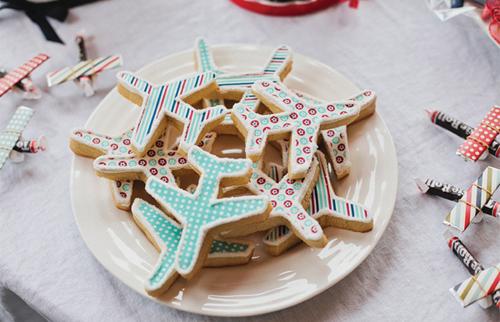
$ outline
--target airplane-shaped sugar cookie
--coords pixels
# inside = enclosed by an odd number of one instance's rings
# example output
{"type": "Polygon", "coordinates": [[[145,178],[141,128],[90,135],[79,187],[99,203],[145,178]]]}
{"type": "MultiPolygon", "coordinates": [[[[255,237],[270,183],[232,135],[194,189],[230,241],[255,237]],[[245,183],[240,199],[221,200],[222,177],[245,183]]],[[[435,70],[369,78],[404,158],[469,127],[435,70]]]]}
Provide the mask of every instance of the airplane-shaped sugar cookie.
{"type": "MultiPolygon", "coordinates": [[[[366,232],[371,230],[373,226],[373,217],[371,212],[361,205],[339,197],[335,194],[328,171],[328,167],[326,159],[322,153],[318,151],[316,155],[319,161],[319,177],[312,191],[309,206],[307,210],[308,216],[315,219],[323,227],[334,227],[359,232],[366,232]]],[[[294,245],[301,241],[287,226],[282,225],[273,228],[267,232],[264,238],[264,244],[268,252],[275,256],[279,255],[294,245]]]]}
{"type": "MultiPolygon", "coordinates": [[[[328,160],[333,167],[334,172],[337,179],[341,179],[349,174],[351,169],[351,159],[348,145],[347,126],[341,126],[336,128],[320,131],[320,148],[325,154],[328,160]]],[[[362,104],[360,108],[360,113],[354,122],[357,122],[369,116],[375,112],[376,104],[372,103],[367,104],[362,104]]],[[[318,99],[310,96],[303,93],[297,92],[296,95],[310,104],[324,104],[324,101],[318,99]]],[[[368,101],[367,98],[372,96],[375,100],[377,95],[372,91],[365,91],[362,96],[358,96],[354,99],[368,101]]]]}
{"type": "Polygon", "coordinates": [[[66,67],[47,74],[47,82],[49,87],[50,87],[69,81],[75,81],[83,90],[86,97],[94,95],[94,89],[92,84],[94,76],[106,70],[117,68],[123,65],[123,61],[121,55],[115,55],[105,56],[93,59],[88,59],[85,47],[85,42],[83,36],[77,36],[76,41],[79,48],[79,58],[80,62],[76,65],[72,67],[66,67]]]}
{"type": "Polygon", "coordinates": [[[198,110],[190,104],[198,101],[210,93],[217,91],[217,85],[214,80],[216,74],[212,72],[199,73],[174,80],[162,85],[155,85],[129,72],[118,73],[119,84],[118,89],[121,95],[135,104],[144,107],[136,124],[132,139],[132,148],[137,156],[142,156],[149,149],[156,139],[163,134],[169,121],[176,127],[182,129],[178,149],[182,154],[186,154],[189,148],[197,144],[205,134],[214,129],[224,118],[228,111],[224,106],[220,105],[198,110]]]}
{"type": "MultiPolygon", "coordinates": [[[[104,168],[103,162],[109,161],[113,165],[118,164],[118,159],[125,159],[129,158],[129,162],[125,161],[127,167],[120,165],[120,169],[124,170],[132,167],[131,162],[136,169],[136,173],[143,172],[145,180],[150,175],[154,175],[164,181],[173,181],[175,180],[168,167],[176,168],[182,168],[187,161],[173,151],[163,151],[164,143],[162,138],[156,141],[154,145],[145,158],[136,158],[130,147],[133,129],[126,131],[120,135],[115,137],[99,134],[89,130],[83,129],[77,129],[72,132],[70,139],[70,147],[74,153],[81,156],[100,160],[98,168],[104,168]]],[[[120,209],[129,211],[133,192],[133,181],[136,177],[132,176],[128,176],[121,178],[110,176],[105,176],[115,181],[112,186],[112,194],[115,205],[120,209]]],[[[211,149],[212,144],[216,137],[214,133],[211,133],[199,143],[206,149],[211,149]]]]}
{"type": "Polygon", "coordinates": [[[246,196],[227,198],[219,198],[219,194],[223,186],[243,184],[247,183],[250,175],[250,161],[246,159],[239,159],[219,158],[194,146],[189,150],[187,159],[192,168],[200,174],[199,182],[194,193],[188,192],[172,184],[166,183],[154,177],[150,177],[146,183],[146,190],[159,204],[162,209],[179,221],[183,229],[178,239],[177,255],[170,260],[175,260],[175,271],[189,279],[199,270],[208,252],[213,236],[232,227],[243,226],[247,227],[267,219],[270,209],[268,199],[264,196],[246,196]]]}
{"type": "MultiPolygon", "coordinates": [[[[250,73],[228,73],[223,71],[215,64],[212,52],[206,42],[202,37],[195,40],[195,58],[197,69],[202,72],[214,72],[216,75],[216,80],[221,95],[228,99],[236,100],[240,100],[242,94],[246,93],[247,96],[246,101],[256,100],[250,90],[254,82],[261,80],[271,82],[276,82],[283,81],[290,71],[292,66],[292,53],[290,48],[284,45],[274,49],[266,64],[260,72],[250,73]]],[[[235,134],[234,127],[229,113],[217,129],[217,133],[224,133],[235,134]]],[[[209,105],[219,104],[223,104],[224,100],[219,98],[209,100],[209,105]]],[[[254,104],[253,106],[254,110],[258,104],[254,104]]]]}
{"type": "MultiPolygon", "coordinates": [[[[146,182],[150,176],[154,176],[167,183],[175,183],[175,179],[172,174],[172,171],[180,170],[188,168],[187,158],[179,154],[177,150],[164,150],[164,138],[160,138],[151,149],[148,150],[145,156],[137,156],[132,153],[128,155],[104,155],[95,159],[94,164],[94,168],[99,176],[114,180],[140,180],[146,182]]],[[[209,153],[216,138],[216,133],[207,133],[198,146],[209,153]]]]}
{"type": "Polygon", "coordinates": [[[246,138],[245,148],[246,156],[253,160],[257,160],[261,157],[268,140],[278,140],[290,136],[290,143],[288,167],[288,174],[291,179],[303,178],[311,164],[313,156],[317,149],[317,141],[320,130],[327,129],[349,124],[356,119],[363,105],[374,104],[375,98],[371,91],[365,91],[351,99],[319,104],[309,104],[304,100],[300,98],[283,84],[264,82],[258,82],[253,85],[253,91],[257,98],[270,108],[274,114],[261,115],[240,104],[236,104],[233,108],[231,116],[239,132],[246,138]]]}
{"type": "Polygon", "coordinates": [[[481,158],[482,158],[483,154],[488,153],[488,149],[500,132],[500,106],[494,106],[488,113],[482,121],[480,125],[474,129],[474,131],[469,135],[464,143],[457,149],[457,154],[461,156],[466,160],[476,161],[481,158]]]}
{"type": "Polygon", "coordinates": [[[43,137],[39,140],[23,140],[21,136],[28,123],[33,115],[34,111],[30,108],[23,106],[19,106],[4,130],[0,132],[0,170],[2,169],[6,161],[9,157],[13,160],[18,162],[24,159],[24,153],[35,153],[45,150],[45,140],[43,137]]]}
{"type": "Polygon", "coordinates": [[[241,230],[233,229],[223,236],[240,236],[244,230],[247,234],[259,231],[264,231],[278,225],[286,225],[302,240],[311,247],[322,247],[326,244],[327,240],[319,223],[304,210],[308,207],[310,201],[309,196],[319,175],[318,160],[314,158],[310,168],[304,178],[296,180],[290,179],[288,174],[282,177],[281,180],[277,181],[265,174],[260,168],[261,162],[252,163],[252,175],[249,183],[246,187],[255,194],[267,196],[271,201],[272,208],[267,221],[241,230]]]}
{"type": "MultiPolygon", "coordinates": [[[[108,154],[117,155],[126,155],[132,153],[130,146],[130,140],[133,129],[126,131],[120,135],[113,137],[101,134],[85,129],[75,129],[70,136],[70,147],[73,152],[80,156],[94,159],[102,155],[108,154]]],[[[130,209],[133,187],[133,182],[130,180],[117,180],[113,182],[112,189],[112,195],[114,203],[119,209],[126,210],[130,209]]]]}
{"type": "Polygon", "coordinates": [[[24,93],[24,98],[31,99],[37,99],[41,97],[41,91],[36,87],[34,85],[30,78],[30,74],[44,62],[50,57],[42,53],[37,55],[22,65],[15,69],[9,72],[0,71],[0,97],[12,90],[19,89],[24,93]]]}
{"type": "MultiPolygon", "coordinates": [[[[133,217],[135,221],[155,247],[159,250],[160,256],[154,269],[148,278],[145,284],[145,288],[148,293],[153,296],[158,296],[165,292],[172,284],[179,275],[177,271],[175,262],[177,258],[183,231],[183,227],[166,215],[161,210],[141,199],[137,198],[134,202],[132,208],[133,217]]],[[[203,266],[213,267],[239,265],[248,263],[252,256],[255,247],[253,243],[246,241],[235,241],[213,240],[210,245],[210,249],[203,263],[203,266]]]]}
{"type": "Polygon", "coordinates": [[[499,186],[500,184],[500,170],[493,167],[487,167],[481,175],[466,191],[445,219],[444,224],[448,225],[462,232],[467,229],[475,217],[480,213],[482,208],[487,204],[499,186]]]}
{"type": "Polygon", "coordinates": [[[500,262],[494,266],[479,272],[479,273],[469,278],[463,282],[450,289],[450,291],[464,307],[493,294],[500,289],[500,262]]]}

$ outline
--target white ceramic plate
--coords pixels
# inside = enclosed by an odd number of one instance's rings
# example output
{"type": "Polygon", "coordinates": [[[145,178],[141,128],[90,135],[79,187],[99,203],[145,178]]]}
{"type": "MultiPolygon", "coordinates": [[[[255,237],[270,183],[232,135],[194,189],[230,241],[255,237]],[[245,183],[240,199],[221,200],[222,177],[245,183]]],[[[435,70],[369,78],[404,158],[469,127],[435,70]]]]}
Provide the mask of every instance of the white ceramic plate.
{"type": "MultiPolygon", "coordinates": [[[[302,302],[334,285],[357,267],[371,252],[386,228],[391,217],[396,197],[397,181],[397,159],[391,135],[380,116],[376,114],[349,127],[349,144],[351,149],[353,168],[352,173],[335,187],[338,194],[363,204],[374,212],[374,229],[368,233],[355,233],[331,228],[325,229],[330,242],[322,249],[313,249],[301,244],[278,257],[269,257],[259,245],[250,264],[236,267],[216,268],[206,268],[194,279],[190,281],[179,279],[166,295],[156,300],[173,308],[201,314],[223,316],[240,316],[261,314],[285,308],[302,302]]],[[[134,223],[129,213],[116,209],[113,204],[108,181],[97,177],[93,170],[91,160],[79,157],[74,157],[70,185],[74,215],[82,237],[93,254],[106,269],[131,288],[147,297],[142,284],[151,271],[159,254],[134,223]]],[[[295,53],[293,68],[285,83],[292,88],[323,99],[338,99],[348,97],[358,92],[357,87],[330,67],[295,53]]],[[[131,127],[138,116],[138,108],[121,97],[115,88],[102,101],[88,120],[86,127],[107,134],[116,135],[131,127]]],[[[227,45],[213,47],[216,63],[226,71],[257,71],[264,65],[271,52],[271,48],[227,45]]],[[[187,51],[166,57],[143,68],[138,73],[151,81],[159,83],[194,71],[193,51],[187,51]]]]}

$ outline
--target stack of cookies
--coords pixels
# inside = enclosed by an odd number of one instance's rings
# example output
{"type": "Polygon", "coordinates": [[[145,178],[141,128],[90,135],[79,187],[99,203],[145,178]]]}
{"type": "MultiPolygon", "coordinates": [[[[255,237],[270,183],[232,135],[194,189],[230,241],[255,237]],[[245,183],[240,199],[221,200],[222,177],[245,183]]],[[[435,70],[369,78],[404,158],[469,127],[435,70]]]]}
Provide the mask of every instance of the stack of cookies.
{"type": "Polygon", "coordinates": [[[93,158],[97,175],[111,180],[114,203],[121,209],[130,210],[136,223],[160,253],[157,264],[145,284],[146,291],[153,296],[159,296],[168,289],[179,275],[189,280],[204,266],[240,265],[250,262],[254,248],[253,243],[243,239],[250,234],[263,231],[263,245],[270,254],[278,256],[301,241],[312,247],[323,247],[328,242],[322,228],[332,226],[359,232],[371,231],[373,223],[372,214],[363,206],[339,197],[334,193],[329,170],[339,179],[349,174],[350,166],[346,126],[375,112],[375,93],[367,90],[341,101],[325,102],[292,90],[282,83],[292,67],[291,49],[285,45],[277,48],[262,71],[256,73],[230,74],[217,67],[209,48],[203,39],[197,39],[195,57],[198,72],[161,84],[154,84],[129,72],[118,73],[118,90],[121,95],[138,106],[142,113],[132,128],[115,138],[85,129],[74,130],[71,136],[70,147],[77,155],[93,158]],[[224,158],[212,152],[218,138],[234,134],[243,140],[245,158],[224,158]],[[147,198],[139,198],[133,190],[135,181],[144,181],[147,198]],[[280,160],[267,161],[266,152],[270,146],[280,152],[280,160]],[[198,177],[196,183],[184,184],[183,176],[194,176],[198,177]],[[175,142],[170,139],[172,131],[179,133],[175,142]]]}

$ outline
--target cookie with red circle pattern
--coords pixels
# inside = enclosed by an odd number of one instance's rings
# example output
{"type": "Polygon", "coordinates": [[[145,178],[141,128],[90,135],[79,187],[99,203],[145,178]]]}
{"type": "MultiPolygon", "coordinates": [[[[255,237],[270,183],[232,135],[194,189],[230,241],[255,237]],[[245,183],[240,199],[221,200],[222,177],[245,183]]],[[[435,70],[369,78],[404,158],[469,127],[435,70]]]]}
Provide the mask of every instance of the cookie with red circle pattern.
{"type": "MultiPolygon", "coordinates": [[[[255,161],[261,158],[267,141],[290,137],[290,142],[288,166],[288,176],[292,179],[299,179],[304,177],[310,167],[314,154],[318,147],[317,142],[320,130],[333,128],[351,123],[358,117],[361,107],[367,103],[356,98],[363,96],[366,91],[350,99],[323,103],[310,102],[301,98],[283,84],[278,83],[274,84],[264,81],[253,84],[253,93],[274,113],[265,115],[256,113],[242,104],[236,104],[233,108],[231,116],[238,130],[245,138],[245,150],[247,157],[255,161]]],[[[370,101],[374,101],[374,97],[370,95],[370,101]]]]}
{"type": "MultiPolygon", "coordinates": [[[[154,142],[156,143],[146,152],[145,156],[138,156],[134,154],[124,155],[105,155],[97,158],[94,162],[94,168],[98,176],[114,180],[140,180],[146,182],[149,177],[155,177],[167,183],[175,183],[175,179],[172,174],[172,170],[177,170],[188,169],[187,158],[176,151],[178,150],[166,150],[164,147],[164,136],[154,142]]],[[[207,133],[198,145],[202,148],[211,150],[213,142],[216,138],[216,133],[207,133]]]]}

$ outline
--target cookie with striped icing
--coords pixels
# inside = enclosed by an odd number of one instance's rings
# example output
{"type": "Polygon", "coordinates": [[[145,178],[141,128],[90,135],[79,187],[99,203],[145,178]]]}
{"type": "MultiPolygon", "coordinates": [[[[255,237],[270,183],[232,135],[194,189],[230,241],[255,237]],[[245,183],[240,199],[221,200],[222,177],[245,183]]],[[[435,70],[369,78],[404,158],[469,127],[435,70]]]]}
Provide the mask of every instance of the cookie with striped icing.
{"type": "MultiPolygon", "coordinates": [[[[282,45],[273,50],[267,62],[261,71],[252,73],[227,73],[220,69],[215,63],[214,58],[209,46],[203,38],[198,38],[195,42],[195,59],[197,70],[201,72],[214,72],[216,75],[216,81],[220,91],[220,96],[218,97],[205,100],[207,106],[211,106],[224,103],[223,97],[231,100],[238,101],[243,95],[247,95],[246,101],[257,101],[251,92],[251,87],[254,82],[263,80],[271,82],[278,82],[284,80],[291,70],[292,66],[292,53],[290,47],[282,45]]],[[[236,130],[229,114],[227,114],[225,120],[216,128],[217,133],[232,134],[236,133],[236,130]]],[[[254,109],[258,106],[256,104],[251,107],[254,109]]]]}
{"type": "Polygon", "coordinates": [[[224,106],[220,105],[198,110],[191,105],[218,90],[215,80],[215,73],[209,72],[185,76],[160,85],[153,84],[129,72],[123,72],[118,74],[119,85],[118,90],[121,95],[138,105],[142,106],[142,112],[136,123],[131,142],[132,149],[136,155],[143,156],[164,132],[169,123],[182,131],[179,142],[179,151],[185,155],[189,148],[199,142],[204,135],[213,129],[223,120],[228,111],[224,106]]]}

